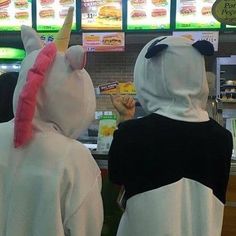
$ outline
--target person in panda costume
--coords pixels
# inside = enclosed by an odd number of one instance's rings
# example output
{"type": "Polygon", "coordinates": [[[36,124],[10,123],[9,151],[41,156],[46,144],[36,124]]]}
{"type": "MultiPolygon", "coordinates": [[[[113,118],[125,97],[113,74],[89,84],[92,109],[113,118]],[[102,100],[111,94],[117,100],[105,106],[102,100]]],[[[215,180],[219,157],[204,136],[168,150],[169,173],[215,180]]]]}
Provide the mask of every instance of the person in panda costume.
{"type": "Polygon", "coordinates": [[[35,31],[31,27],[21,26],[21,36],[27,55],[22,64],[14,94],[13,103],[15,119],[5,123],[0,124],[0,236],[100,236],[103,222],[103,210],[101,194],[101,179],[100,170],[87,148],[75,139],[83,129],[87,127],[94,118],[95,108],[95,97],[93,85],[89,75],[84,68],[85,64],[85,53],[82,47],[78,45],[67,48],[69,43],[71,26],[73,17],[73,7],[71,7],[62,28],[54,42],[44,46],[35,31]]]}
{"type": "Polygon", "coordinates": [[[122,121],[115,132],[109,153],[109,161],[108,166],[110,179],[113,183],[124,186],[126,203],[124,211],[118,229],[117,236],[221,236],[224,205],[226,198],[226,191],[229,175],[232,150],[232,134],[209,117],[206,108],[208,96],[208,88],[205,69],[204,56],[211,56],[214,52],[212,44],[204,40],[195,42],[183,37],[168,36],[156,38],[146,44],[139,54],[137,58],[134,70],[134,81],[137,92],[137,97],[147,115],[138,119],[132,119],[134,112],[134,103],[130,97],[114,96],[112,100],[114,105],[120,114],[122,121]]]}

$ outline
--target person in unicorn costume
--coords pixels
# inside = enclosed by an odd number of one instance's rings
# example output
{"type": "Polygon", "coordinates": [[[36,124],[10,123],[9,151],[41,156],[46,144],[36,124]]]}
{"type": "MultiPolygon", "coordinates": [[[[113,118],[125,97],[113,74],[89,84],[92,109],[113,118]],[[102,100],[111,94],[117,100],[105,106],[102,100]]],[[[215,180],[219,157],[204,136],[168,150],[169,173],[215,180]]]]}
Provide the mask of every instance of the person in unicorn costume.
{"type": "Polygon", "coordinates": [[[99,168],[87,148],[75,139],[83,129],[87,127],[94,117],[95,107],[95,97],[93,85],[89,75],[84,68],[85,64],[85,52],[81,46],[73,46],[67,49],[70,37],[70,33],[73,16],[73,8],[70,8],[62,28],[54,42],[43,47],[39,37],[33,29],[22,25],[21,32],[22,39],[27,55],[22,64],[13,100],[15,119],[0,125],[0,236],[100,236],[103,220],[103,209],[101,195],[101,177],[99,168]]]}
{"type": "Polygon", "coordinates": [[[121,114],[122,122],[114,133],[114,138],[110,149],[108,163],[109,176],[112,182],[124,186],[126,203],[125,210],[120,222],[117,236],[220,236],[221,232],[226,191],[229,175],[232,150],[232,134],[209,117],[206,108],[208,96],[208,88],[206,76],[204,56],[208,56],[214,53],[213,45],[205,40],[195,42],[182,37],[167,36],[156,38],[146,44],[139,54],[137,58],[134,70],[134,82],[136,87],[138,100],[147,113],[144,117],[137,119],[130,119],[133,112],[132,102],[126,99],[122,100],[118,97],[113,103],[121,114]]]}

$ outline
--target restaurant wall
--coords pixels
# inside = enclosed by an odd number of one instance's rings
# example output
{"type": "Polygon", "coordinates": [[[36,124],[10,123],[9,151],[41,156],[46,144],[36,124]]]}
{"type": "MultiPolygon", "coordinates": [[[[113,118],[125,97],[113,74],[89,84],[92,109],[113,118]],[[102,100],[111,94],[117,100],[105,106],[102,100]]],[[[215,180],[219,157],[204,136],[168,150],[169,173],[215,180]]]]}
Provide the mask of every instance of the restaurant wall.
{"type": "MultiPolygon", "coordinates": [[[[125,52],[106,52],[92,53],[88,53],[86,69],[89,73],[93,81],[94,87],[108,82],[117,81],[122,82],[133,81],[133,71],[135,62],[138,54],[144,45],[142,44],[127,45],[125,52]]],[[[97,111],[115,111],[111,103],[109,95],[98,95],[97,98],[97,111]]]]}
{"type": "MultiPolygon", "coordinates": [[[[143,33],[141,34],[126,34],[126,45],[125,52],[100,52],[88,53],[87,63],[86,68],[91,76],[95,87],[101,84],[112,81],[121,81],[119,82],[132,81],[133,79],[133,71],[136,58],[138,54],[145,44],[153,38],[164,34],[156,33],[143,33]]],[[[206,70],[209,71],[215,72],[216,66],[216,57],[224,57],[232,55],[236,55],[236,33],[231,33],[229,34],[220,34],[219,45],[219,50],[214,56],[206,58],[206,70]]],[[[0,42],[0,46],[4,46],[24,48],[23,47],[20,37],[20,34],[11,34],[1,33],[0,42]]],[[[97,109],[103,111],[109,111],[113,110],[113,107],[108,96],[97,96],[97,109]]],[[[82,44],[82,38],[80,34],[72,34],[70,44],[73,45],[78,44],[82,44]]],[[[169,33],[165,34],[169,36],[169,33]]]]}
{"type": "MultiPolygon", "coordinates": [[[[113,81],[121,81],[119,82],[133,81],[133,71],[135,62],[138,55],[141,50],[145,44],[145,42],[140,43],[130,44],[126,46],[125,52],[110,52],[88,53],[87,62],[86,68],[90,75],[93,81],[95,87],[99,86],[98,85],[113,81]]],[[[205,58],[206,64],[206,70],[215,73],[216,67],[216,57],[226,57],[232,55],[236,55],[236,42],[220,42],[219,47],[219,51],[213,56],[205,58]]],[[[111,103],[109,96],[105,95],[97,96],[97,111],[115,111],[111,103]]]]}

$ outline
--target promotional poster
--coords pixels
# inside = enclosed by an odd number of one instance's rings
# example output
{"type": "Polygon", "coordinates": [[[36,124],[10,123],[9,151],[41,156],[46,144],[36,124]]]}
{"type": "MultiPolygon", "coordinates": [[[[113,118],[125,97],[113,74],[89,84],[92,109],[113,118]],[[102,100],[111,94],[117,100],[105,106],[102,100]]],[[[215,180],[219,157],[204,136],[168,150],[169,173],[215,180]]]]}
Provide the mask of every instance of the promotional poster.
{"type": "MultiPolygon", "coordinates": [[[[76,9],[76,0],[37,0],[36,3],[37,3],[36,8],[36,18],[37,22],[36,27],[38,31],[54,31],[59,29],[63,23],[66,16],[69,8],[70,6],[74,6],[74,9],[76,9]]],[[[76,14],[75,12],[72,26],[72,30],[76,30],[76,14]]]]}
{"type": "Polygon", "coordinates": [[[170,29],[170,0],[128,0],[127,21],[127,29],[129,30],[158,29],[170,29]]]}
{"type": "Polygon", "coordinates": [[[216,29],[220,28],[220,22],[219,22],[213,17],[212,12],[212,6],[215,1],[216,0],[177,0],[176,3],[177,4],[176,9],[176,29],[199,29],[203,28],[216,29]]]}
{"type": "Polygon", "coordinates": [[[82,0],[81,3],[81,26],[83,30],[121,30],[122,28],[122,0],[82,0]]]}
{"type": "Polygon", "coordinates": [[[124,51],[125,49],[125,37],[123,32],[108,32],[110,33],[105,32],[103,33],[83,33],[83,37],[82,35],[83,41],[83,45],[89,53],[90,52],[100,52],[119,51],[124,51]]]}

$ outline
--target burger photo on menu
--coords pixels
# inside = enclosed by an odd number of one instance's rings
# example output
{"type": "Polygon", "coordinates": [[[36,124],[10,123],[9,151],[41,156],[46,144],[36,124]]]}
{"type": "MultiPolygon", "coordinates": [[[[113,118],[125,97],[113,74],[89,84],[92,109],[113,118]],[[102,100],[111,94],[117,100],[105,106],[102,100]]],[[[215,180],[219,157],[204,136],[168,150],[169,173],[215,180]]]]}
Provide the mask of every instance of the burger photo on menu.
{"type": "Polygon", "coordinates": [[[141,6],[145,4],[146,4],[146,0],[131,0],[130,3],[134,6],[141,6]]]}
{"type": "Polygon", "coordinates": [[[14,3],[15,7],[21,9],[29,8],[28,7],[28,0],[15,0],[14,3]]]}
{"type": "Polygon", "coordinates": [[[74,0],[59,0],[59,3],[62,5],[70,5],[74,3],[74,0]]]}
{"type": "Polygon", "coordinates": [[[211,15],[212,13],[212,9],[211,11],[212,7],[210,6],[204,6],[206,7],[202,7],[201,12],[202,15],[207,16],[211,15]]]}
{"type": "Polygon", "coordinates": [[[8,11],[4,10],[5,11],[0,11],[0,20],[6,19],[10,17],[9,16],[8,11]]]}
{"type": "Polygon", "coordinates": [[[165,9],[153,9],[151,13],[151,16],[154,17],[160,17],[168,15],[167,14],[167,10],[165,9]]]}
{"type": "Polygon", "coordinates": [[[0,9],[3,8],[7,8],[11,2],[11,0],[0,0],[0,9]]]}
{"type": "Polygon", "coordinates": [[[169,4],[168,3],[167,0],[152,0],[152,4],[156,6],[165,5],[169,4]]]}
{"type": "Polygon", "coordinates": [[[22,11],[20,12],[16,12],[15,14],[15,18],[18,19],[27,19],[29,17],[29,13],[26,11],[22,11]]]}
{"type": "Polygon", "coordinates": [[[40,10],[39,15],[41,18],[54,18],[55,14],[54,10],[52,9],[42,9],[44,10],[40,10]]]}
{"type": "Polygon", "coordinates": [[[118,8],[114,6],[108,5],[107,6],[103,6],[99,9],[98,16],[100,19],[111,20],[121,20],[121,10],[118,8]]]}
{"type": "Polygon", "coordinates": [[[131,12],[131,16],[130,14],[131,18],[132,18],[136,20],[139,20],[145,18],[147,15],[145,11],[143,10],[134,10],[131,12]]]}
{"type": "Polygon", "coordinates": [[[102,43],[103,41],[103,45],[121,45],[122,41],[121,37],[117,34],[113,34],[109,35],[103,36],[102,43]]]}
{"type": "Polygon", "coordinates": [[[180,10],[180,14],[186,16],[191,15],[195,15],[196,11],[196,7],[192,5],[188,6],[182,6],[180,10]]]}
{"type": "Polygon", "coordinates": [[[40,4],[43,6],[49,5],[54,3],[54,0],[40,0],[40,4]]]}

